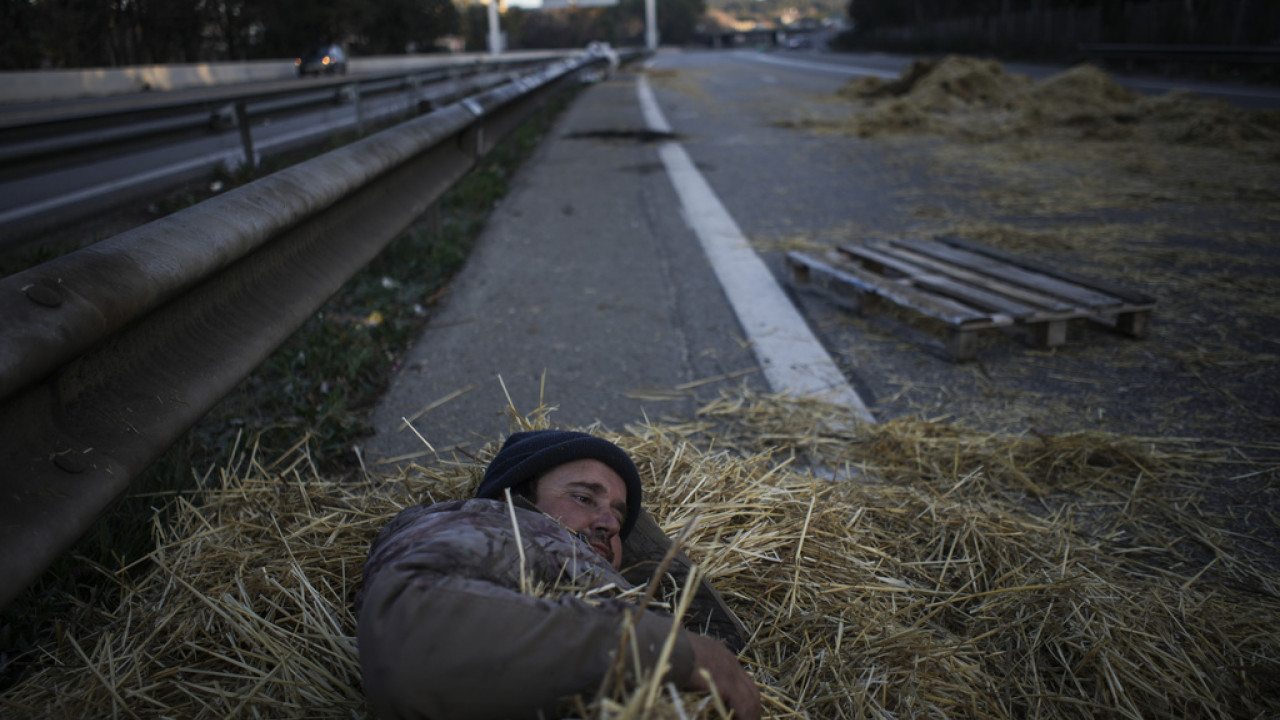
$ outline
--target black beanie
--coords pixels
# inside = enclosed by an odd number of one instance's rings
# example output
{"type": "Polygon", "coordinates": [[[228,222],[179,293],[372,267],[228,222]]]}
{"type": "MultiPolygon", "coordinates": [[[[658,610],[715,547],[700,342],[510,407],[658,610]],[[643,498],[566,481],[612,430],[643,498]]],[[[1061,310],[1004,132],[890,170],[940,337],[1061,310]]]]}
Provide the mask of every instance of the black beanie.
{"type": "Polygon", "coordinates": [[[620,536],[625,540],[639,516],[642,500],[641,483],[637,469],[625,451],[609,441],[585,433],[556,430],[542,430],[515,433],[509,436],[488,466],[476,493],[476,498],[503,499],[503,489],[513,488],[561,465],[578,460],[593,459],[604,463],[623,479],[626,489],[626,516],[620,530],[620,536]]]}

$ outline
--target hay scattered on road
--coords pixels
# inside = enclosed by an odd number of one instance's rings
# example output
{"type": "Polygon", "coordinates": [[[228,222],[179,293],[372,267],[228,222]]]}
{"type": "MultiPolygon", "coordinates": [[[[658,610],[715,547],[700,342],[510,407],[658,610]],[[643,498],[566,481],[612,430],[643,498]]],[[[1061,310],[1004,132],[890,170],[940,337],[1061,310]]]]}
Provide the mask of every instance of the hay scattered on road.
{"type": "MultiPolygon", "coordinates": [[[[1197,511],[1194,467],[1215,458],[1186,451],[1174,443],[1087,433],[1048,438],[982,434],[939,423],[906,419],[840,436],[823,429],[833,409],[771,396],[725,395],[691,423],[637,426],[612,437],[637,458],[656,515],[670,532],[699,516],[690,551],[754,634],[743,656],[763,688],[767,717],[926,717],[1249,717],[1280,712],[1280,583],[1254,567],[1197,511]]],[[[173,527],[161,529],[150,569],[124,584],[115,605],[81,608],[23,682],[0,697],[0,715],[19,717],[364,717],[351,606],[368,543],[390,516],[413,502],[464,497],[479,479],[479,464],[438,462],[360,484],[319,478],[302,445],[271,464],[249,452],[231,461],[218,484],[198,497],[175,499],[173,527]]],[[[651,718],[716,717],[705,697],[663,690],[651,718]]],[[[641,691],[598,705],[600,717],[625,717],[639,707],[641,691]]]]}
{"type": "Polygon", "coordinates": [[[1128,210],[1210,202],[1271,204],[1263,216],[1274,220],[1274,204],[1280,201],[1280,111],[1248,110],[1182,90],[1146,97],[1125,89],[1099,68],[1084,64],[1040,81],[1006,71],[998,62],[950,55],[937,61],[916,61],[896,80],[856,77],[837,93],[854,107],[842,121],[816,120],[799,125],[869,138],[890,138],[906,135],[930,135],[963,142],[939,148],[944,163],[998,194],[998,210],[1009,213],[1064,216],[1113,209],[1128,210]]]}
{"type": "Polygon", "coordinates": [[[860,111],[849,118],[845,130],[864,137],[896,132],[930,132],[961,140],[985,140],[1059,132],[1078,139],[1118,140],[1141,139],[1200,146],[1233,146],[1248,142],[1280,140],[1280,112],[1241,110],[1221,101],[1206,99],[1184,90],[1147,98],[1118,85],[1107,73],[1091,65],[1081,65],[1038,82],[1021,75],[1006,72],[1000,62],[961,56],[948,56],[942,59],[916,61],[897,79],[853,78],[837,95],[860,105],[860,111]]]}
{"type": "MultiPolygon", "coordinates": [[[[856,339],[836,348],[873,391],[877,416],[945,415],[991,429],[1095,427],[1118,431],[1254,441],[1274,434],[1278,359],[1276,336],[1280,314],[1280,267],[1274,229],[1280,216],[1280,112],[1244,110],[1182,91],[1151,98],[1131,93],[1099,69],[1084,65],[1038,82],[1010,72],[994,61],[952,57],[913,66],[895,80],[853,79],[839,93],[848,108],[845,117],[798,124],[815,131],[860,136],[917,168],[924,181],[897,193],[908,226],[892,232],[877,228],[839,239],[846,243],[877,237],[956,235],[1158,297],[1148,340],[1118,343],[1079,322],[1072,325],[1069,343],[1052,356],[981,338],[980,368],[940,368],[919,358],[922,343],[905,328],[869,318],[845,317],[838,322],[854,325],[856,339]],[[1110,384],[1098,391],[1058,377],[1083,377],[1110,384]]],[[[1241,486],[1241,512],[1260,486],[1241,486]]],[[[1263,522],[1262,537],[1274,539],[1273,525],[1263,522]]]]}

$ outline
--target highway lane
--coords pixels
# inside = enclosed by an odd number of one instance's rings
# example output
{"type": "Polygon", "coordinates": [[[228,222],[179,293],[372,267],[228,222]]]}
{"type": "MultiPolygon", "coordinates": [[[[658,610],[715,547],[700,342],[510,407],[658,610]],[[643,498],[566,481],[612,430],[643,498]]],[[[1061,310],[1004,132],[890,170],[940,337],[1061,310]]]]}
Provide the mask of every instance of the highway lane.
{"type": "MultiPolygon", "coordinates": [[[[0,186],[0,222],[31,214],[57,212],[70,205],[112,196],[118,191],[168,180],[170,184],[194,177],[209,175],[209,169],[220,166],[233,172],[245,163],[245,157],[238,131],[231,129],[169,146],[139,151],[64,168],[50,170],[34,175],[12,180],[0,186]]],[[[260,159],[263,152],[354,127],[357,115],[353,105],[347,104],[319,109],[298,117],[277,119],[263,118],[252,123],[255,149],[260,159]]],[[[380,102],[374,111],[381,110],[387,103],[380,102]]],[[[402,101],[398,109],[405,110],[402,101]]]]}
{"type": "MultiPolygon", "coordinates": [[[[677,133],[689,139],[689,150],[707,170],[705,174],[749,236],[782,239],[795,236],[828,237],[858,226],[898,234],[908,227],[912,212],[902,200],[919,194],[927,184],[928,164],[858,140],[830,133],[814,134],[796,130],[810,120],[840,119],[848,114],[850,106],[833,95],[852,76],[896,77],[914,58],[879,54],[839,54],[798,51],[765,53],[740,50],[720,52],[665,52],[652,62],[654,87],[677,133]]],[[[1117,81],[1152,95],[1179,88],[1227,100],[1240,107],[1280,108],[1280,88],[1118,77],[1117,81]]],[[[1066,66],[1008,64],[1005,71],[1041,79],[1066,70],[1066,66]]]]}
{"type": "MultiPolygon", "coordinates": [[[[0,177],[0,248],[24,242],[42,232],[127,202],[148,201],[188,182],[215,179],[217,171],[233,172],[246,162],[238,129],[232,127],[163,145],[118,153],[94,152],[83,161],[68,162],[22,174],[7,173],[0,177]]],[[[350,101],[315,107],[305,112],[272,113],[273,100],[249,105],[256,163],[266,155],[320,142],[327,137],[359,127],[362,122],[372,126],[387,117],[416,115],[417,98],[402,91],[362,98],[359,107],[350,101]]],[[[422,92],[439,95],[457,91],[459,80],[448,80],[422,92]]],[[[489,74],[474,79],[480,86],[489,87],[510,77],[505,74],[489,74]]]]}
{"type": "MultiPolygon", "coordinates": [[[[944,232],[961,234],[1046,263],[1150,293],[1157,298],[1150,337],[1137,341],[1082,323],[1071,327],[1066,345],[1050,350],[1036,349],[996,331],[984,333],[976,362],[954,363],[946,357],[936,336],[891,309],[858,315],[804,291],[790,294],[811,329],[879,422],[916,417],[984,432],[1068,438],[1076,432],[1115,433],[1118,442],[1152,438],[1202,439],[1207,452],[1226,451],[1260,467],[1275,467],[1277,319],[1270,305],[1280,281],[1275,249],[1276,179],[1275,142],[1238,145],[1218,139],[1235,131],[1224,116],[1189,142],[1132,142],[1046,136],[975,142],[921,134],[896,134],[864,140],[805,120],[848,117],[851,106],[832,97],[853,69],[889,71],[888,60],[789,53],[728,53],[663,53],[653,63],[649,81],[672,129],[743,234],[786,287],[783,251],[886,238],[918,238],[944,232]]],[[[1197,465],[1204,513],[1260,545],[1274,534],[1264,519],[1276,513],[1273,477],[1197,465]]],[[[1186,83],[1206,95],[1277,107],[1271,90],[1186,83]]],[[[1258,557],[1276,563],[1270,546],[1258,557]]]]}
{"type": "Polygon", "coordinates": [[[316,77],[194,88],[157,92],[136,93],[0,104],[0,128],[35,122],[47,122],[131,112],[142,110],[168,107],[177,104],[211,103],[225,103],[247,93],[289,92],[307,86],[315,87],[318,91],[331,90],[335,84],[361,79],[358,74],[353,73],[340,79],[316,77]]]}
{"type": "MultiPolygon", "coordinates": [[[[984,145],[924,135],[892,135],[868,141],[837,130],[852,108],[833,94],[853,73],[891,70],[890,59],[796,53],[669,52],[651,61],[650,80],[657,100],[680,141],[745,236],[784,283],[783,251],[875,238],[921,237],[942,230],[975,225],[1030,238],[1077,232],[1085,239],[1108,229],[1163,249],[1156,257],[1190,257],[1238,238],[1275,237],[1257,218],[1267,216],[1265,190],[1238,196],[1239,207],[1223,204],[1224,192],[1214,182],[1182,179],[1182,168],[1154,168],[1122,162],[1087,165],[1085,181],[1102,194],[1110,186],[1117,196],[1074,207],[1070,187],[1064,187],[1064,210],[1056,210],[1055,188],[1037,181],[1038,168],[1061,173],[1050,158],[1037,162],[1034,139],[1022,145],[1024,162],[1002,153],[1009,176],[992,176],[976,159],[984,145]],[[1118,196],[1150,176],[1152,181],[1131,204],[1118,196]],[[1021,201],[1015,212],[987,199],[1014,197],[1021,201]],[[1009,185],[1009,177],[1023,178],[1020,186],[1009,185]]],[[[1141,362],[1108,366],[1110,356],[1143,352],[1143,346],[1098,330],[1052,354],[1041,354],[995,332],[980,362],[966,365],[949,362],[930,336],[879,316],[861,322],[832,304],[805,294],[794,295],[808,321],[869,407],[882,420],[928,405],[939,414],[977,421],[994,396],[996,407],[1010,401],[1007,413],[1026,412],[1017,429],[1103,429],[1120,432],[1161,432],[1167,423],[1183,422],[1158,404],[1163,392],[1180,392],[1211,415],[1221,403],[1205,384],[1189,383],[1178,359],[1179,343],[1208,332],[1193,313],[1181,319],[1172,309],[1156,310],[1157,322],[1181,328],[1141,362]],[[1089,394],[1090,412],[1058,412],[1085,387],[1062,378],[1085,378],[1118,392],[1089,394]],[[1033,405],[1018,405],[1026,396],[1043,398],[1033,405]]],[[[1181,274],[1179,269],[1142,266],[1149,257],[1133,251],[1132,282],[1181,274]]],[[[1215,86],[1218,96],[1249,97],[1274,102],[1266,89],[1215,86]]],[[[1249,436],[1255,425],[1221,422],[1220,433],[1249,436]]],[[[1216,149],[1197,148],[1203,158],[1241,158],[1216,149]]],[[[1074,257],[1079,272],[1096,258],[1074,257]]],[[[1104,140],[1080,151],[1102,154],[1104,140]]],[[[1220,167],[1224,180],[1238,169],[1220,167]]],[[[1158,157],[1159,146],[1144,150],[1158,157]]],[[[1264,416],[1268,408],[1249,406],[1264,416]]]]}
{"type": "MultiPolygon", "coordinates": [[[[230,129],[168,147],[141,150],[20,175],[0,174],[0,247],[23,241],[42,231],[97,213],[126,201],[147,198],[184,183],[212,177],[219,167],[232,172],[245,161],[236,129],[230,129]]],[[[671,58],[710,58],[758,69],[756,84],[778,94],[801,87],[828,94],[848,78],[859,74],[893,79],[913,60],[912,56],[873,53],[839,54],[810,51],[763,52],[740,50],[668,54],[662,62],[672,62],[671,58]]],[[[356,126],[358,116],[353,105],[337,105],[300,116],[255,118],[253,129],[255,148],[260,155],[298,145],[356,126]]],[[[1243,107],[1280,108],[1280,90],[1218,83],[1184,82],[1145,77],[1119,77],[1120,81],[1141,92],[1157,93],[1180,87],[1223,99],[1243,107]]],[[[128,98],[105,98],[58,104],[57,113],[82,113],[106,108],[119,110],[131,103],[148,104],[165,100],[158,94],[128,98]]],[[[362,107],[366,119],[407,110],[405,98],[399,94],[365,100],[362,107]]],[[[1038,79],[1062,71],[1064,66],[1009,64],[1006,69],[1038,79]]],[[[226,96],[227,88],[186,91],[183,95],[213,100],[226,96]]],[[[257,89],[296,87],[294,83],[256,84],[257,89]]],[[[310,83],[332,90],[326,81],[303,80],[310,83]]],[[[730,90],[723,102],[739,102],[730,90]]],[[[793,109],[809,104],[790,100],[793,109]]],[[[8,109],[9,114],[38,110],[8,109]]],[[[54,108],[45,106],[37,111],[48,113],[54,108]]]]}
{"type": "Polygon", "coordinates": [[[887,69],[870,65],[855,65],[845,58],[808,63],[790,62],[801,53],[780,55],[785,64],[759,58],[752,52],[690,52],[661,54],[652,64],[652,84],[659,102],[677,134],[748,237],[781,242],[794,236],[823,237],[850,232],[854,220],[888,228],[902,227],[896,193],[908,192],[922,180],[918,171],[903,164],[877,146],[846,136],[809,133],[795,126],[812,119],[836,119],[848,114],[849,105],[833,94],[848,80],[850,70],[887,69]],[[842,67],[841,73],[813,69],[817,65],[842,67]]]}
{"type": "MultiPolygon", "coordinates": [[[[875,53],[826,53],[811,51],[800,51],[765,53],[743,50],[734,52],[738,56],[760,64],[811,72],[826,73],[847,77],[866,75],[884,78],[896,78],[916,58],[912,56],[875,53]]],[[[1145,75],[1112,74],[1114,79],[1122,85],[1143,94],[1156,95],[1173,90],[1187,90],[1209,97],[1219,98],[1241,108],[1256,109],[1280,109],[1280,88],[1227,82],[1209,82],[1196,80],[1174,79],[1145,75]]],[[[1007,72],[1025,75],[1035,80],[1040,80],[1069,69],[1070,65],[1023,63],[1011,62],[1002,64],[1007,72]]]]}
{"type": "MultiPolygon", "coordinates": [[[[778,285],[788,287],[781,260],[784,249],[858,240],[870,236],[911,236],[920,230],[921,213],[945,213],[953,202],[951,178],[939,178],[930,162],[933,149],[946,141],[874,142],[839,133],[811,130],[808,121],[847,117],[851,106],[833,94],[848,80],[851,68],[894,73],[904,59],[722,51],[664,51],[649,63],[644,84],[628,72],[585,91],[512,184],[511,194],[496,206],[473,253],[373,415],[379,434],[362,448],[367,458],[404,460],[431,453],[403,426],[405,417],[439,450],[486,440],[508,428],[500,411],[508,395],[521,413],[545,402],[556,406],[555,422],[619,427],[644,417],[689,416],[728,382],[778,387],[759,367],[761,336],[753,336],[737,300],[773,297],[763,286],[731,287],[706,257],[751,243],[778,285]],[[684,178],[693,168],[716,200],[687,199],[684,178]],[[664,129],[692,161],[673,172],[664,129]],[[651,89],[662,120],[641,112],[645,84],[651,89]]],[[[804,318],[852,387],[883,421],[904,414],[902,375],[921,385],[912,401],[929,392],[967,394],[958,405],[976,409],[984,399],[973,388],[979,364],[956,365],[914,336],[904,341],[892,331],[873,337],[832,304],[804,295],[793,295],[804,318]]],[[[1025,362],[1028,349],[1007,340],[990,364],[1025,362]]]]}

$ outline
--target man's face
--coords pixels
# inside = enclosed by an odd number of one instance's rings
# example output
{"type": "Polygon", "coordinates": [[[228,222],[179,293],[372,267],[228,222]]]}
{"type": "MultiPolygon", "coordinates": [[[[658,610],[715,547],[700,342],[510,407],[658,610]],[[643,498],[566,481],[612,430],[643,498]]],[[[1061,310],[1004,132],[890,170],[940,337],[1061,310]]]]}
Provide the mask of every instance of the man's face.
{"type": "Polygon", "coordinates": [[[622,478],[602,462],[590,458],[560,465],[540,477],[537,482],[535,505],[542,511],[581,535],[595,551],[611,563],[617,570],[621,565],[621,539],[619,535],[622,523],[626,516],[626,486],[622,478]]]}

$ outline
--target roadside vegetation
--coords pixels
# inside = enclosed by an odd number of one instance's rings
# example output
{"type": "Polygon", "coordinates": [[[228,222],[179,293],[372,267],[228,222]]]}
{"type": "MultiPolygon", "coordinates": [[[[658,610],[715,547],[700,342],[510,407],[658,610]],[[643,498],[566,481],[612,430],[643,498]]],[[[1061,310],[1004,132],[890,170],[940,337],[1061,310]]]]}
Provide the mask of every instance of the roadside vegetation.
{"type": "MultiPolygon", "coordinates": [[[[493,205],[506,194],[511,177],[536,148],[570,99],[563,97],[531,117],[440,199],[437,205],[353,279],[247,379],[170,449],[66,556],[0,614],[0,690],[19,679],[23,662],[40,643],[59,635],[62,616],[72,607],[103,602],[103,594],[119,591],[109,576],[123,568],[139,573],[147,567],[134,565],[153,550],[153,509],[217,479],[217,466],[251,439],[274,457],[306,437],[312,460],[330,476],[343,477],[359,470],[359,459],[352,449],[354,441],[369,431],[366,418],[404,353],[426,322],[431,306],[441,297],[453,275],[461,268],[493,205]]],[[[171,212],[199,201],[203,196],[184,192],[164,202],[171,212]]],[[[221,180],[234,186],[252,178],[227,176],[221,180]]]]}

